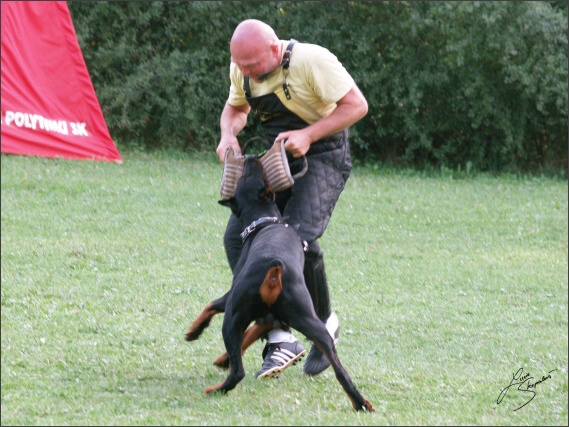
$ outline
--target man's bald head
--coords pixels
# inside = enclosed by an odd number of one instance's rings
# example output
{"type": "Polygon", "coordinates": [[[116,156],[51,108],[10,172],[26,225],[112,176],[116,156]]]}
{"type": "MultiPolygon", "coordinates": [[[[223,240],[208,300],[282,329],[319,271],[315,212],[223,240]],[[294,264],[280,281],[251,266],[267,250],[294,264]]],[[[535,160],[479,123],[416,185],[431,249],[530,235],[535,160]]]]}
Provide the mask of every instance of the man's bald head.
{"type": "Polygon", "coordinates": [[[279,40],[274,30],[268,25],[261,21],[253,19],[248,19],[240,23],[236,28],[231,39],[230,45],[230,49],[232,60],[245,75],[249,76],[255,81],[264,74],[276,68],[280,63],[282,54],[279,40]]]}
{"type": "Polygon", "coordinates": [[[272,28],[264,22],[253,19],[249,19],[244,21],[243,21],[236,27],[231,40],[231,45],[239,45],[251,43],[257,45],[262,45],[267,47],[278,41],[278,37],[272,28]]]}

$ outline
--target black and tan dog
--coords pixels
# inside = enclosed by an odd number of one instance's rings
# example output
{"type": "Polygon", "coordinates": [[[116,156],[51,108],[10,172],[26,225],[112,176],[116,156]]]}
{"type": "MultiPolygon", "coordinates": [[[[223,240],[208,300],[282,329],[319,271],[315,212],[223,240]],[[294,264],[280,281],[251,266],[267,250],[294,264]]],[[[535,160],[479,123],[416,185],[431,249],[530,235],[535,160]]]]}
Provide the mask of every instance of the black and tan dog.
{"type": "Polygon", "coordinates": [[[310,295],[305,283],[303,271],[305,257],[303,243],[298,234],[284,222],[275,203],[275,195],[265,179],[260,161],[255,157],[249,156],[245,159],[243,176],[239,179],[233,198],[218,202],[230,208],[244,226],[242,236],[243,244],[239,260],[234,270],[234,277],[230,291],[222,297],[210,303],[188,329],[185,336],[188,341],[196,340],[216,313],[225,312],[222,333],[228,357],[222,356],[213,363],[222,367],[229,366],[230,372],[226,379],[218,385],[207,387],[203,392],[208,393],[214,391],[229,392],[246,376],[241,358],[245,348],[270,329],[272,319],[277,319],[303,334],[315,344],[329,360],[337,378],[348,395],[355,410],[375,411],[373,405],[360,394],[338,357],[331,337],[324,324],[316,315],[310,295]],[[247,329],[253,321],[257,321],[256,325],[247,329]],[[258,319],[265,319],[264,323],[258,319]]]}

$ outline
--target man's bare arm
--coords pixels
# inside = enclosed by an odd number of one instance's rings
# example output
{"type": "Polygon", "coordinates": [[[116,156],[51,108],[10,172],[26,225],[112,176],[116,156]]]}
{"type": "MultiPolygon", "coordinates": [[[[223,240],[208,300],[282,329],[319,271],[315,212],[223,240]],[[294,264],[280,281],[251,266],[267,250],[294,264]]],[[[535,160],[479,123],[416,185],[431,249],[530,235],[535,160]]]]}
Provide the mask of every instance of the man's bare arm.
{"type": "Polygon", "coordinates": [[[232,146],[240,153],[241,149],[236,136],[245,126],[247,122],[247,117],[251,107],[247,104],[240,106],[233,106],[227,103],[226,104],[221,114],[220,123],[221,137],[216,152],[221,162],[224,162],[227,150],[232,146]]]}
{"type": "Polygon", "coordinates": [[[290,152],[295,157],[299,157],[306,154],[312,143],[332,134],[336,133],[352,125],[365,116],[368,111],[368,106],[367,101],[364,96],[355,84],[350,91],[342,98],[337,103],[337,107],[330,116],[322,119],[303,129],[292,131],[282,132],[277,137],[275,141],[286,140],[285,149],[290,152]]]}

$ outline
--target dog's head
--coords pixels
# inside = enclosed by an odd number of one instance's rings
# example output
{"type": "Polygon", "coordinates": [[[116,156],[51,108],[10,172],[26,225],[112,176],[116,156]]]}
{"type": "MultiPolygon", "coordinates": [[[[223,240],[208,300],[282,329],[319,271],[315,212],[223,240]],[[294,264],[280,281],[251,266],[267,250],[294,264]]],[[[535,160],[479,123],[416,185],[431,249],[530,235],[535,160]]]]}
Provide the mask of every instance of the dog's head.
{"type": "MultiPolygon", "coordinates": [[[[305,156],[299,159],[295,159],[289,168],[289,159],[285,149],[285,140],[274,143],[272,147],[264,153],[256,156],[260,161],[263,169],[266,174],[265,177],[274,192],[281,192],[291,187],[294,183],[296,179],[301,177],[307,172],[308,164],[305,156]]],[[[230,147],[226,152],[220,192],[221,199],[228,199],[234,196],[238,180],[244,172],[245,150],[255,141],[262,140],[267,146],[269,141],[256,137],[249,140],[243,145],[242,154],[238,153],[235,147],[230,147]]]]}
{"type": "Polygon", "coordinates": [[[275,193],[269,184],[264,172],[262,163],[256,156],[246,156],[244,161],[243,174],[238,181],[234,195],[228,199],[218,201],[221,205],[229,207],[236,216],[240,218],[245,208],[252,212],[253,217],[258,211],[260,216],[267,214],[262,213],[273,206],[276,210],[275,199],[275,193]]]}

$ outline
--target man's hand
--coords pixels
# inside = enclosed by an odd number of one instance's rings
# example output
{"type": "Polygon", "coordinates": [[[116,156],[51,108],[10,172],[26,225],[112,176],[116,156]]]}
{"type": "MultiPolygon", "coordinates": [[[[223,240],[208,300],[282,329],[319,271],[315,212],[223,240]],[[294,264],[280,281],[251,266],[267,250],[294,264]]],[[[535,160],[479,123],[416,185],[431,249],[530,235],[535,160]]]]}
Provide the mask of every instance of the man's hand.
{"type": "Polygon", "coordinates": [[[293,131],[289,131],[280,133],[275,140],[276,143],[282,140],[285,142],[284,146],[286,151],[290,152],[294,158],[298,158],[304,156],[309,149],[312,141],[309,136],[308,133],[303,130],[297,130],[293,131]]]}
{"type": "Polygon", "coordinates": [[[221,137],[216,152],[221,162],[225,161],[226,152],[230,147],[234,147],[237,151],[237,153],[241,154],[241,149],[236,135],[244,128],[247,122],[247,116],[250,110],[250,106],[246,104],[239,106],[233,106],[227,103],[226,104],[221,115],[220,121],[221,137]]]}
{"type": "Polygon", "coordinates": [[[235,136],[230,135],[226,136],[222,136],[217,148],[216,153],[223,164],[226,154],[230,147],[234,147],[238,154],[241,154],[241,148],[239,144],[238,140],[235,136]]]}

